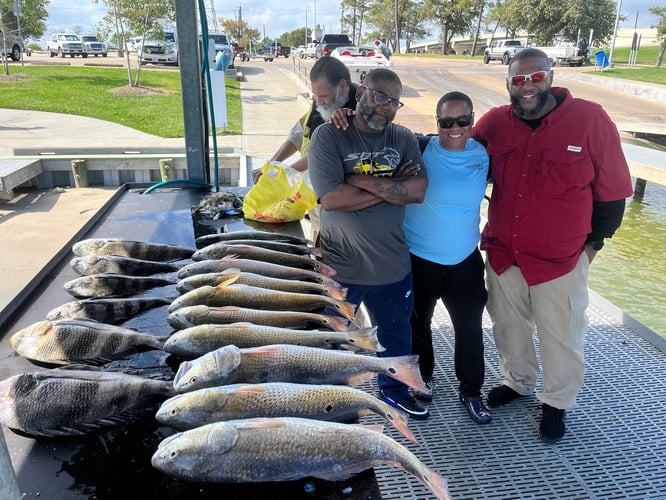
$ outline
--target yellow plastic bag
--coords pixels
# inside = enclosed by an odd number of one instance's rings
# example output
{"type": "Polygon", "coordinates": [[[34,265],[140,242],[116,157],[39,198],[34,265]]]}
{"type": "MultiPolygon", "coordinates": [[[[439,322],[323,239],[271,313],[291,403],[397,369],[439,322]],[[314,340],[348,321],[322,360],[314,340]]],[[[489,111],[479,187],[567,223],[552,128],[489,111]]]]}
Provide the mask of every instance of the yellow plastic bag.
{"type": "Polygon", "coordinates": [[[299,175],[298,180],[291,184],[285,172],[285,168],[296,171],[290,167],[268,163],[262,167],[262,174],[257,183],[244,197],[243,212],[245,218],[258,221],[278,223],[301,220],[306,212],[316,205],[316,197],[314,192],[299,175]]]}

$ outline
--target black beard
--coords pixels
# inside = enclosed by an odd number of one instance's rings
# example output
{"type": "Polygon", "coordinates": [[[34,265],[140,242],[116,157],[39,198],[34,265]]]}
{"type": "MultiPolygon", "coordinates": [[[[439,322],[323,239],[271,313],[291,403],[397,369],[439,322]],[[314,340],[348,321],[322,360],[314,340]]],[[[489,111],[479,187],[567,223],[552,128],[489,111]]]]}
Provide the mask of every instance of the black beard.
{"type": "Polygon", "coordinates": [[[520,97],[511,94],[510,98],[512,108],[515,114],[521,119],[528,120],[537,118],[546,106],[550,95],[549,89],[536,94],[537,102],[535,107],[531,110],[527,110],[522,107],[520,103],[520,97]]]}
{"type": "Polygon", "coordinates": [[[386,123],[379,123],[372,119],[373,115],[375,114],[374,111],[371,111],[367,103],[367,99],[365,95],[364,95],[359,103],[358,111],[361,117],[370,129],[381,132],[393,121],[388,117],[386,123]]]}

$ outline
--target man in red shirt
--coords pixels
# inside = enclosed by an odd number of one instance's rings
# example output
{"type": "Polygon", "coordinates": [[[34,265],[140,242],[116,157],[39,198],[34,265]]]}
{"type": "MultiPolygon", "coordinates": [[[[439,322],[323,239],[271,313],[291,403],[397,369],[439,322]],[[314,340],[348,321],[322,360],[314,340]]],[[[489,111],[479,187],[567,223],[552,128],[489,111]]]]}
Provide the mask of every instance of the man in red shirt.
{"type": "Polygon", "coordinates": [[[573,407],[584,378],[584,343],[587,326],[586,308],[588,304],[587,276],[590,264],[606,238],[612,237],[622,220],[626,198],[633,193],[630,175],[616,127],[604,110],[596,103],[574,98],[566,88],[551,87],[554,73],[546,54],[536,49],[524,49],[513,58],[508,68],[507,87],[512,104],[491,109],[477,122],[472,136],[487,146],[491,159],[493,186],[487,222],[482,235],[481,248],[487,252],[486,267],[489,298],[487,308],[493,322],[493,331],[499,355],[503,384],[491,390],[486,398],[490,406],[502,405],[534,391],[539,373],[539,367],[533,335],[536,328],[543,371],[543,386],[536,396],[542,403],[541,439],[550,444],[558,441],[565,435],[565,411],[573,407]]]}

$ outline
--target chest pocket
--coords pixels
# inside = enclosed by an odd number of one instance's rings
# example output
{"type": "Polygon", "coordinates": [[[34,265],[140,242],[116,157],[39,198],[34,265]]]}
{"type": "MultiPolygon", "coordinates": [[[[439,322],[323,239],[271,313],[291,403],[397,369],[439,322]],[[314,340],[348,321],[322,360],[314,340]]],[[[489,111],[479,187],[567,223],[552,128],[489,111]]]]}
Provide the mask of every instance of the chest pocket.
{"type": "Polygon", "coordinates": [[[541,179],[543,192],[550,195],[560,195],[569,190],[579,190],[584,188],[590,184],[594,177],[594,170],[588,156],[582,152],[565,152],[550,150],[546,150],[543,154],[541,165],[542,171],[541,179]]]}
{"type": "Polygon", "coordinates": [[[516,145],[510,145],[494,146],[488,145],[487,150],[491,160],[490,167],[492,171],[492,182],[499,185],[503,185],[508,174],[506,170],[510,168],[511,162],[511,154],[519,147],[516,145]]]}

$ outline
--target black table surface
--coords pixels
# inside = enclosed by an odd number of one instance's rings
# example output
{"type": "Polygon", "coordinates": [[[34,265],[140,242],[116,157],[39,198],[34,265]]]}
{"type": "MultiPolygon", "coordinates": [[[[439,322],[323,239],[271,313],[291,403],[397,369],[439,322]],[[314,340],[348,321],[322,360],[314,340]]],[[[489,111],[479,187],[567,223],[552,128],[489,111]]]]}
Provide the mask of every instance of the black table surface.
{"type": "MultiPolygon", "coordinates": [[[[35,439],[19,435],[2,427],[20,491],[28,498],[37,496],[44,499],[168,499],[212,498],[247,499],[274,498],[360,499],[375,500],[381,497],[373,469],[369,469],[344,481],[333,482],[310,478],[286,482],[229,484],[197,484],[180,481],[166,476],[152,468],[149,460],[162,439],[175,432],[168,427],[159,426],[152,413],[143,419],[82,437],[35,439]]],[[[263,224],[232,217],[218,220],[192,220],[191,208],[211,192],[197,189],[158,189],[146,195],[141,189],[127,189],[83,238],[121,238],[195,247],[195,238],[204,234],[252,229],[302,235],[300,223],[263,224]]],[[[63,288],[63,284],[78,276],[68,264],[74,256],[70,251],[27,297],[10,322],[0,329],[0,380],[19,373],[44,370],[14,353],[8,338],[16,331],[38,321],[45,320],[49,310],[73,299],[63,288]]],[[[173,331],[166,321],[167,306],[153,308],[121,325],[156,335],[165,335],[173,331]]],[[[130,357],[128,363],[141,368],[169,370],[163,351],[151,351],[130,357]]]]}

